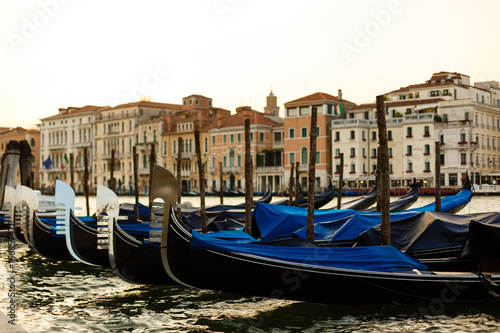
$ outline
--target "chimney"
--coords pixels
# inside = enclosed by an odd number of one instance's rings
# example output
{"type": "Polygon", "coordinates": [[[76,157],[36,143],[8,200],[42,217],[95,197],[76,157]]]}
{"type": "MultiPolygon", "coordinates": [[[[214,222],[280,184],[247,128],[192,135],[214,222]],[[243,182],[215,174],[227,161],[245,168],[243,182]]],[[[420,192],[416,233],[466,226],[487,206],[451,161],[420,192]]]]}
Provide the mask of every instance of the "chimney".
{"type": "Polygon", "coordinates": [[[341,101],[342,101],[342,90],[340,89],[338,89],[338,100],[341,101]]]}

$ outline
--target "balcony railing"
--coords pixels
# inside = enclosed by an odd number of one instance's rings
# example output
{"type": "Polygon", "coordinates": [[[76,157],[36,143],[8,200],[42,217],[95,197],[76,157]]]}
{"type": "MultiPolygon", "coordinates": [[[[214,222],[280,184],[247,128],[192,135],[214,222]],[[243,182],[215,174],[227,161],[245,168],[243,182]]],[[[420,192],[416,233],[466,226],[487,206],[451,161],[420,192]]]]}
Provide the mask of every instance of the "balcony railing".
{"type": "Polygon", "coordinates": [[[281,173],[284,171],[284,167],[282,166],[266,166],[264,167],[257,167],[257,173],[281,173]]]}
{"type": "Polygon", "coordinates": [[[242,167],[240,166],[233,166],[231,167],[223,167],[223,173],[227,174],[228,173],[241,173],[242,171],[242,167]]]}

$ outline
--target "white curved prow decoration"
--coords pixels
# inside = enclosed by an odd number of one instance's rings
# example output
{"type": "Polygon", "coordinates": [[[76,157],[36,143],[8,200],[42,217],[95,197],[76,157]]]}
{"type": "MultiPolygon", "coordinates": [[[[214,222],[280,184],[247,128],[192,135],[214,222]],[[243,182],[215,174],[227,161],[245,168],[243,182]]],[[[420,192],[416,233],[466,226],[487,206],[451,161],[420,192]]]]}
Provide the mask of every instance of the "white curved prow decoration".
{"type": "Polygon", "coordinates": [[[21,228],[22,231],[22,218],[21,220],[22,212],[22,208],[21,204],[22,200],[22,189],[20,184],[16,184],[15,192],[14,211],[14,218],[15,226],[21,228]]]}
{"type": "Polygon", "coordinates": [[[110,189],[104,186],[98,185],[97,188],[96,201],[97,199],[96,212],[98,229],[97,236],[98,237],[97,244],[97,249],[108,249],[108,253],[110,258],[114,257],[113,246],[110,246],[110,240],[112,240],[113,225],[114,221],[118,219],[119,213],[119,200],[116,194],[110,189]]]}
{"type": "Polygon", "coordinates": [[[4,207],[3,207],[5,214],[5,218],[9,220],[4,223],[14,223],[15,206],[16,194],[16,189],[12,187],[7,185],[5,186],[4,199],[4,207]]]}
{"type": "Polygon", "coordinates": [[[26,240],[30,246],[33,246],[31,235],[32,235],[31,229],[33,228],[33,214],[38,208],[39,203],[38,199],[38,195],[36,194],[34,190],[26,186],[21,186],[21,190],[22,194],[21,198],[22,216],[22,221],[23,227],[22,232],[24,233],[26,240]]]}
{"type": "Polygon", "coordinates": [[[56,217],[56,234],[64,235],[69,253],[78,261],[83,262],[76,253],[73,249],[69,226],[70,220],[71,211],[75,209],[75,194],[72,188],[67,184],[59,180],[56,180],[55,195],[55,204],[57,212],[56,217]]]}

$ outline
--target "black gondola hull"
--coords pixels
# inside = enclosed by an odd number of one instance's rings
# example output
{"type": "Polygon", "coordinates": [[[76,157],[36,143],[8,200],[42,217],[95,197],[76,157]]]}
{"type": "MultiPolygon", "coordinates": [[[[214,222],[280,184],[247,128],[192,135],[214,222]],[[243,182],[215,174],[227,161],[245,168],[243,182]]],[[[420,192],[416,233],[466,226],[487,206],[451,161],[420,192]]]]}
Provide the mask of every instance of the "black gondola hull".
{"type": "MultiPolygon", "coordinates": [[[[406,272],[375,272],[340,269],[294,263],[235,253],[204,250],[192,250],[189,246],[191,231],[171,214],[170,220],[163,245],[164,264],[170,276],[183,284],[193,287],[274,298],[337,304],[351,304],[384,303],[397,301],[410,303],[439,301],[446,297],[447,301],[462,301],[471,302],[498,301],[489,291],[482,280],[475,274],[464,273],[460,275],[406,272]]],[[[492,278],[496,283],[500,282],[500,275],[492,278]]]]}
{"type": "Polygon", "coordinates": [[[70,217],[70,223],[69,230],[71,237],[71,244],[73,251],[81,261],[90,264],[108,267],[110,266],[108,251],[105,249],[97,249],[97,229],[85,224],[71,212],[70,217]]]}
{"type": "Polygon", "coordinates": [[[67,247],[65,237],[55,237],[51,235],[50,226],[44,222],[39,219],[35,212],[33,218],[32,237],[32,241],[33,249],[40,255],[50,259],[57,260],[74,260],[69,251],[67,247]]]}

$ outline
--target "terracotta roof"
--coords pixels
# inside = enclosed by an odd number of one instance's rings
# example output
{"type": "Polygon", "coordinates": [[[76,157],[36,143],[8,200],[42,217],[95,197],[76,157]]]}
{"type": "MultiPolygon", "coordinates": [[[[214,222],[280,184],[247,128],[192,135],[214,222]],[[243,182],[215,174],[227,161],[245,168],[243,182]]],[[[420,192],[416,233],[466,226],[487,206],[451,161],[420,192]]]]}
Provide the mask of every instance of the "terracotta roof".
{"type": "Polygon", "coordinates": [[[104,108],[103,106],[87,105],[86,106],[80,107],[76,107],[60,108],[59,110],[59,114],[39,119],[42,120],[56,119],[60,117],[64,117],[68,115],[74,115],[72,114],[91,112],[104,108]],[[69,110],[70,112],[67,111],[69,110]]]}
{"type": "MultiPolygon", "coordinates": [[[[435,98],[433,99],[413,99],[407,100],[389,101],[385,101],[384,103],[386,107],[411,106],[425,104],[433,103],[437,103],[441,101],[442,101],[446,100],[442,98],[435,98]]],[[[372,109],[376,108],[376,103],[367,103],[369,104],[364,104],[358,105],[353,107],[352,110],[356,110],[363,109],[372,108],[372,109]]]]}
{"type": "Polygon", "coordinates": [[[246,116],[244,111],[249,111],[250,125],[257,125],[282,126],[282,123],[274,122],[269,118],[262,112],[257,111],[253,110],[248,107],[241,107],[237,109],[237,113],[232,115],[227,118],[220,119],[220,125],[218,121],[213,122],[212,128],[220,128],[231,127],[244,126],[246,116]]]}
{"type": "Polygon", "coordinates": [[[122,104],[106,109],[107,110],[105,111],[110,110],[139,106],[157,108],[167,108],[180,109],[182,106],[178,104],[165,103],[146,101],[137,101],[139,102],[134,102],[122,104]]]}
{"type": "MultiPolygon", "coordinates": [[[[338,97],[326,93],[318,92],[313,94],[285,103],[285,107],[293,106],[294,105],[305,104],[313,102],[328,101],[339,101],[338,97]]],[[[342,102],[348,102],[346,103],[356,104],[347,100],[343,99],[342,102]]]]}
{"type": "Polygon", "coordinates": [[[453,82],[447,81],[443,83],[439,82],[432,83],[428,82],[420,84],[415,84],[404,87],[402,87],[398,89],[385,94],[383,95],[392,94],[390,93],[404,92],[409,91],[413,89],[424,88],[435,87],[446,86],[450,86],[455,85],[453,82]]]}
{"type": "Polygon", "coordinates": [[[187,96],[182,99],[193,97],[196,97],[201,98],[208,99],[212,100],[212,98],[197,94],[194,94],[187,96]]]}

